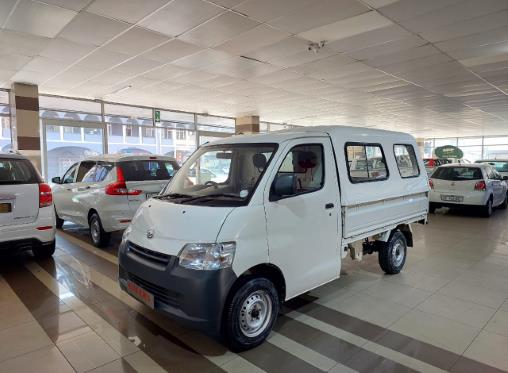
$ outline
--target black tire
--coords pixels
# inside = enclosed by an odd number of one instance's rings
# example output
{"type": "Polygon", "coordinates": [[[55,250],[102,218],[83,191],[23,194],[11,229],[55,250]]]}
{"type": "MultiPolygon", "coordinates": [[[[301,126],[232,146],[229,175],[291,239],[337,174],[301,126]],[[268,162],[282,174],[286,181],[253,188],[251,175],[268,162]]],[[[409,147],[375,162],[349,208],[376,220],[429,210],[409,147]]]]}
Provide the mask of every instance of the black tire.
{"type": "Polygon", "coordinates": [[[506,196],[505,194],[505,199],[503,201],[501,205],[499,205],[499,208],[504,210],[505,209],[508,207],[508,192],[506,196]]]}
{"type": "Polygon", "coordinates": [[[94,212],[89,219],[89,226],[90,236],[95,247],[104,247],[108,245],[111,237],[111,233],[104,231],[100,218],[98,214],[94,212]]]}
{"type": "Polygon", "coordinates": [[[59,217],[55,207],[56,228],[59,229],[63,228],[64,220],[59,217]]]}
{"type": "Polygon", "coordinates": [[[250,278],[235,291],[228,304],[226,304],[223,331],[225,342],[232,351],[237,352],[244,351],[255,347],[261,344],[268,336],[271,331],[279,311],[279,299],[277,290],[271,281],[265,278],[250,278]],[[259,313],[260,310],[254,306],[262,307],[262,303],[266,307],[264,313],[261,307],[261,315],[265,316],[257,330],[249,331],[249,322],[253,324],[257,321],[251,314],[255,311],[259,313]],[[250,312],[248,307],[251,307],[250,312]]]}
{"type": "Polygon", "coordinates": [[[492,214],[493,213],[492,198],[489,198],[486,205],[482,207],[482,216],[486,218],[489,218],[492,214]]]}
{"type": "Polygon", "coordinates": [[[434,214],[436,209],[439,207],[434,203],[430,202],[432,203],[429,203],[429,213],[434,214]]]}
{"type": "Polygon", "coordinates": [[[47,245],[42,245],[42,244],[32,248],[32,251],[36,259],[45,259],[51,257],[54,253],[56,248],[55,241],[54,241],[47,245]]]}
{"type": "Polygon", "coordinates": [[[402,269],[406,261],[407,247],[406,239],[403,233],[396,229],[391,236],[388,242],[379,244],[378,255],[378,259],[381,269],[387,274],[398,274],[402,269]]]}

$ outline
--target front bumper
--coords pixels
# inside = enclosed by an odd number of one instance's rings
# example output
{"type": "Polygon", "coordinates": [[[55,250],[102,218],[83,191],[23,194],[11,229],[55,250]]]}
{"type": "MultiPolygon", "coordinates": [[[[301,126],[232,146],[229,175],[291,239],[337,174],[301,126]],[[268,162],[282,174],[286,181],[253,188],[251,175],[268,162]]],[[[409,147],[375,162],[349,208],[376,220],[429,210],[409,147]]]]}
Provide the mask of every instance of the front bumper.
{"type": "Polygon", "coordinates": [[[220,335],[223,310],[229,291],[237,278],[235,274],[231,268],[214,271],[203,271],[187,269],[179,266],[177,257],[153,252],[129,243],[123,243],[119,249],[119,282],[122,290],[127,291],[127,282],[131,281],[145,290],[154,295],[154,309],[170,317],[191,328],[200,330],[215,336],[220,335]]]}

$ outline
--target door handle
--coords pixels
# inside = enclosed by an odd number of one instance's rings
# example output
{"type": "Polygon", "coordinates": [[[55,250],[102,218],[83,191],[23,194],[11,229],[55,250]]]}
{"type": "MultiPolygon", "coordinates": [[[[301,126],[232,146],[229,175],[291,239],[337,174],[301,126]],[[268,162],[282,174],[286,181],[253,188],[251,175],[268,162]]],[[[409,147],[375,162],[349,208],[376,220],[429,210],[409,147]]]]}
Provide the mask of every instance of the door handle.
{"type": "Polygon", "coordinates": [[[78,188],[78,191],[82,191],[90,189],[90,186],[86,186],[88,187],[84,187],[78,188]]]}
{"type": "Polygon", "coordinates": [[[325,209],[330,209],[334,208],[334,204],[332,203],[328,203],[325,205],[325,209]]]}

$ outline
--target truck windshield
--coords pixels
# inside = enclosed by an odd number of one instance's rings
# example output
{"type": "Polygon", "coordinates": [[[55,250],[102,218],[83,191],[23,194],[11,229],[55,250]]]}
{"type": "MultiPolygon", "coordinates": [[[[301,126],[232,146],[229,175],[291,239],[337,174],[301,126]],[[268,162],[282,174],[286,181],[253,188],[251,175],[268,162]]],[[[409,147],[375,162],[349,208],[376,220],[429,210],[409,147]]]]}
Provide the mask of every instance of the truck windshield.
{"type": "Polygon", "coordinates": [[[195,204],[211,206],[242,206],[247,204],[255,190],[259,181],[270,162],[277,148],[277,144],[264,143],[262,144],[232,144],[204,146],[199,149],[189,158],[167,186],[157,198],[181,204],[195,204]]]}

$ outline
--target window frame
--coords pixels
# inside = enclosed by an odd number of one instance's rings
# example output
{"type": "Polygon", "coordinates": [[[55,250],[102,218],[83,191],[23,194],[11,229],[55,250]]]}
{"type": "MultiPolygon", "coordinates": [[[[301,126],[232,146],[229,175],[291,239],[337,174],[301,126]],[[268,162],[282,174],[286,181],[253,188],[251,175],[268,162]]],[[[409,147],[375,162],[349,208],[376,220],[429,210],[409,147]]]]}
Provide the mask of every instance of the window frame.
{"type": "Polygon", "coordinates": [[[394,144],[393,145],[393,153],[396,165],[399,172],[399,174],[402,179],[415,178],[419,177],[421,175],[421,171],[418,163],[418,159],[413,145],[412,144],[396,143],[394,144]],[[395,147],[397,146],[403,146],[407,148],[407,147],[411,147],[416,163],[417,168],[418,172],[416,175],[408,176],[402,176],[399,165],[397,161],[397,157],[395,151],[395,147]]]}
{"type": "Polygon", "coordinates": [[[77,172],[78,167],[80,162],[76,162],[67,169],[67,171],[65,171],[61,179],[61,184],[70,184],[75,183],[77,172]],[[74,168],[74,175],[72,181],[73,182],[65,183],[65,181],[66,177],[73,168],[74,168]]]}
{"type": "MultiPolygon", "coordinates": [[[[284,199],[291,198],[320,191],[324,188],[326,181],[326,168],[325,149],[323,143],[301,143],[293,146],[287,151],[278,167],[274,176],[271,182],[269,190],[269,202],[276,202],[284,199]],[[274,183],[276,179],[280,169],[289,153],[295,148],[304,146],[319,146],[321,149],[321,160],[323,167],[322,178],[322,182],[320,188],[309,191],[299,193],[287,196],[279,197],[274,195],[273,192],[274,183]],[[276,199],[272,198],[276,196],[276,199]]],[[[291,174],[299,174],[294,172],[291,174]]],[[[289,172],[284,172],[287,174],[289,172]]]]}
{"type": "MultiPolygon", "coordinates": [[[[376,143],[350,142],[346,142],[344,146],[345,160],[348,173],[348,177],[349,181],[353,184],[357,184],[375,182],[379,182],[388,180],[390,176],[390,172],[383,147],[380,143],[376,143]],[[379,147],[381,151],[382,156],[386,169],[386,177],[379,179],[357,180],[353,180],[351,176],[350,166],[349,161],[347,149],[350,146],[364,146],[362,147],[372,146],[379,147]]],[[[366,156],[367,168],[368,173],[368,159],[366,156]]]]}

